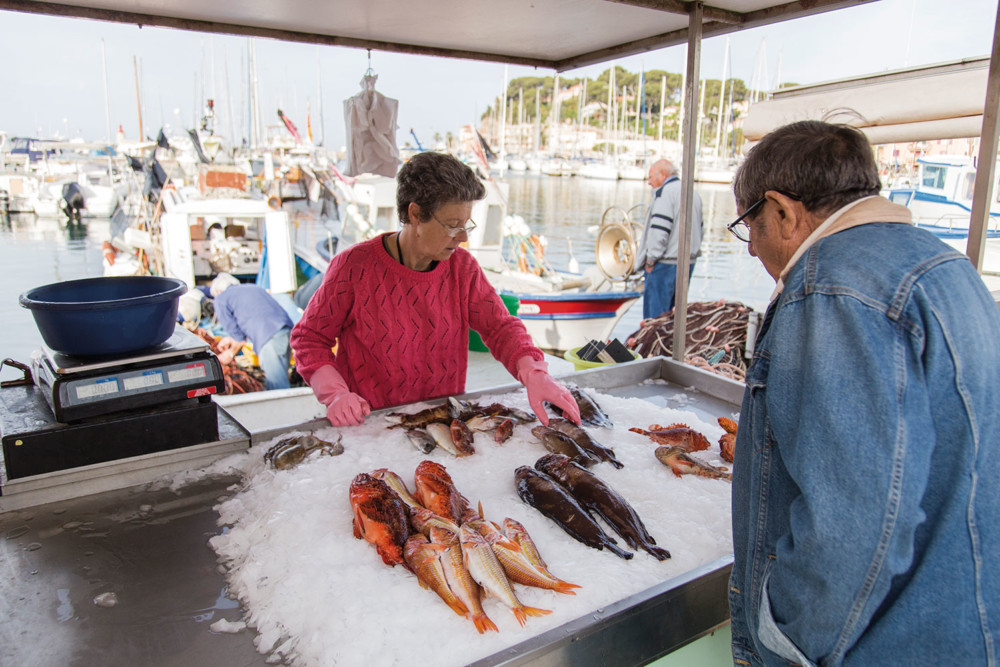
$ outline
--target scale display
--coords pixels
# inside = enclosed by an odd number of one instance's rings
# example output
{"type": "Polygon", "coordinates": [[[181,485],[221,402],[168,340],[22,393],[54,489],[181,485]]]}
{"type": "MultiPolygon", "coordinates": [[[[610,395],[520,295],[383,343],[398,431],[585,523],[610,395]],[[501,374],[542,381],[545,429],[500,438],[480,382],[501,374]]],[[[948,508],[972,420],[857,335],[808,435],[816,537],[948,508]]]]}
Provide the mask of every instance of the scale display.
{"type": "Polygon", "coordinates": [[[111,399],[118,399],[143,394],[153,393],[166,389],[184,389],[185,397],[189,398],[214,392],[210,386],[206,387],[205,379],[216,380],[208,358],[192,362],[184,362],[142,370],[124,370],[101,376],[93,376],[76,379],[72,377],[58,380],[59,394],[59,401],[63,408],[111,399]],[[206,388],[205,392],[198,391],[206,388]]]}

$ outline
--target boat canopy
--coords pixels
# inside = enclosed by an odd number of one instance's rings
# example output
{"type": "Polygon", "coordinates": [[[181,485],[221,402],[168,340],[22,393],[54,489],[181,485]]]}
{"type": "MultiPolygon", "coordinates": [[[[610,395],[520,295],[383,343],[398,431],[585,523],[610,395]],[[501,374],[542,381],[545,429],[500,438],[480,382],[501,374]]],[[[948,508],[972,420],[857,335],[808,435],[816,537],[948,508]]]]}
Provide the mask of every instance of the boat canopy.
{"type": "Polygon", "coordinates": [[[810,85],[791,87],[775,91],[770,100],[752,105],[744,123],[744,138],[755,142],[775,128],[798,120],[823,120],[850,124],[862,130],[873,144],[978,137],[982,129],[990,60],[989,55],[929,66],[912,68],[810,85]]]}
{"type": "Polygon", "coordinates": [[[283,40],[526,65],[562,71],[688,42],[689,15],[697,4],[702,5],[701,35],[709,37],[867,3],[874,0],[813,0],[792,2],[768,0],[715,0],[708,4],[676,0],[508,0],[489,2],[462,0],[426,0],[422,2],[400,2],[396,0],[261,0],[254,2],[206,2],[199,0],[56,0],[42,3],[29,0],[0,0],[0,9],[176,28],[204,32],[266,37],[283,40]]]}

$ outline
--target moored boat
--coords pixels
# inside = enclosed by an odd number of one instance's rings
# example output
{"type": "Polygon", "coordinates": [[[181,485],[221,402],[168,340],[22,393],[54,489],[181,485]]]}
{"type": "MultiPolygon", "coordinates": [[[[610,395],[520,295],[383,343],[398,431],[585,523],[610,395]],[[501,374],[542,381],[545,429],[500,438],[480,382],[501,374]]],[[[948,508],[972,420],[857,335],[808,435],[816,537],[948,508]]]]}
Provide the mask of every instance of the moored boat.
{"type": "MultiPolygon", "coordinates": [[[[941,155],[917,159],[918,174],[913,183],[889,188],[886,195],[892,202],[907,206],[912,212],[914,225],[927,229],[942,238],[963,239],[968,238],[976,171],[976,166],[972,158],[958,155],[941,155]]],[[[987,237],[1000,239],[1000,204],[995,201],[991,203],[987,237]]]]}

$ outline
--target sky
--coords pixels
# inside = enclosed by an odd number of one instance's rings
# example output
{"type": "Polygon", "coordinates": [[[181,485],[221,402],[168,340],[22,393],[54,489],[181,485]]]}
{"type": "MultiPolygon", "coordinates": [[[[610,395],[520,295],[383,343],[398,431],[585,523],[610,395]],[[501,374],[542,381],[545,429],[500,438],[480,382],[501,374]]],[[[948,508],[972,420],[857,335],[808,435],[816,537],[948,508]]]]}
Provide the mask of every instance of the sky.
{"type": "MultiPolygon", "coordinates": [[[[138,79],[143,134],[154,137],[162,126],[168,136],[196,125],[206,98],[216,99],[218,133],[241,135],[246,100],[247,38],[0,11],[0,62],[6,63],[0,75],[0,130],[11,136],[57,137],[104,141],[121,126],[127,139],[139,139],[138,79]]],[[[764,70],[762,88],[780,82],[810,83],[989,54],[997,12],[996,0],[882,0],[874,3],[730,34],[730,75],[751,84],[755,71],[764,70]]],[[[502,91],[505,78],[555,74],[550,70],[483,62],[372,51],[371,67],[379,76],[376,90],[399,101],[397,142],[411,141],[410,128],[426,148],[437,135],[456,134],[462,125],[475,124],[502,91]]],[[[343,101],[359,92],[361,78],[369,65],[367,50],[255,39],[255,44],[262,113],[267,124],[277,126],[280,107],[305,135],[307,108],[315,140],[335,149],[345,144],[343,101]]],[[[678,46],[612,61],[630,71],[657,69],[684,72],[686,47],[678,46]]],[[[702,47],[701,78],[721,79],[727,37],[706,38],[702,47]]],[[[564,77],[598,76],[611,62],[564,72],[564,77]]]]}

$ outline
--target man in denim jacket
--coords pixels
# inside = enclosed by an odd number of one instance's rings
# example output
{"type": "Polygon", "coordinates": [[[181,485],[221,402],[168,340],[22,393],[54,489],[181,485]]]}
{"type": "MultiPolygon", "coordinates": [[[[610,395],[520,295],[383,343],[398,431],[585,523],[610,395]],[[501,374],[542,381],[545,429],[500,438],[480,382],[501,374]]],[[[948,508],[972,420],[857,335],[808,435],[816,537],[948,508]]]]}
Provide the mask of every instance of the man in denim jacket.
{"type": "Polygon", "coordinates": [[[732,495],[734,558],[730,587],[734,663],[741,665],[997,665],[1000,648],[1000,312],[969,260],[926,231],[912,227],[908,210],[879,197],[879,178],[867,139],[852,128],[805,120],[773,131],[751,150],[732,184],[741,218],[729,226],[778,283],[756,342],[739,420],[732,495]]]}

